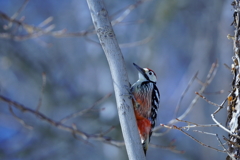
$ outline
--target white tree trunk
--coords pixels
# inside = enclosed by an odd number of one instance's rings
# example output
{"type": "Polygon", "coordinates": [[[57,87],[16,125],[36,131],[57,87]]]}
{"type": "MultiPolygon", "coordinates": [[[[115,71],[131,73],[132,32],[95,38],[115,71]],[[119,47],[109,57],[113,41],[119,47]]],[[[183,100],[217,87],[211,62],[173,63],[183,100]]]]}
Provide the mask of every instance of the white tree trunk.
{"type": "Polygon", "coordinates": [[[228,98],[228,114],[227,125],[229,129],[231,132],[231,134],[229,134],[229,150],[230,156],[227,157],[227,160],[240,160],[240,146],[239,148],[240,143],[240,139],[235,136],[240,136],[240,45],[239,41],[240,35],[240,5],[239,0],[235,0],[232,4],[232,5],[234,9],[234,18],[233,25],[235,28],[233,40],[233,47],[234,55],[232,58],[233,62],[232,67],[233,78],[232,85],[232,91],[228,98]]]}
{"type": "Polygon", "coordinates": [[[130,87],[126,70],[123,56],[120,49],[111,24],[108,17],[108,13],[106,9],[102,0],[87,0],[93,23],[98,36],[99,40],[107,58],[109,65],[112,77],[114,88],[117,105],[119,118],[126,147],[127,152],[130,160],[144,160],[145,158],[140,140],[140,138],[137,127],[132,105],[131,98],[125,94],[129,94],[127,88],[130,87]]]}

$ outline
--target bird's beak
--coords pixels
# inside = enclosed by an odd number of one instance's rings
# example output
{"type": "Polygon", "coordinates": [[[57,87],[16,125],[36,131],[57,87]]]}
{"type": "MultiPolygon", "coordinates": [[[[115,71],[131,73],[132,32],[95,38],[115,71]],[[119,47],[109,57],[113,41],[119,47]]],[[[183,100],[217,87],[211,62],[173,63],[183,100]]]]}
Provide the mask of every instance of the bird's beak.
{"type": "Polygon", "coordinates": [[[133,64],[140,73],[145,77],[145,73],[144,69],[138,66],[137,64],[133,63],[133,64]]]}

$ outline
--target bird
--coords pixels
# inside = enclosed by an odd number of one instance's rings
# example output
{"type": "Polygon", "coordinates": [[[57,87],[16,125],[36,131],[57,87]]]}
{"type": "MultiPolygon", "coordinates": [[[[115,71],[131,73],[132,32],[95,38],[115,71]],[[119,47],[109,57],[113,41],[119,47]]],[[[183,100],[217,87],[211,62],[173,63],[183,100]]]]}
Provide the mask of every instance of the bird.
{"type": "Polygon", "coordinates": [[[139,73],[138,74],[138,80],[131,86],[130,91],[132,95],[132,101],[138,129],[141,140],[141,141],[145,155],[147,151],[149,142],[150,142],[150,138],[152,134],[152,131],[155,126],[160,100],[160,94],[158,89],[156,85],[157,79],[157,77],[154,71],[148,68],[142,68],[137,65],[137,64],[133,63],[134,67],[135,66],[139,73]]]}

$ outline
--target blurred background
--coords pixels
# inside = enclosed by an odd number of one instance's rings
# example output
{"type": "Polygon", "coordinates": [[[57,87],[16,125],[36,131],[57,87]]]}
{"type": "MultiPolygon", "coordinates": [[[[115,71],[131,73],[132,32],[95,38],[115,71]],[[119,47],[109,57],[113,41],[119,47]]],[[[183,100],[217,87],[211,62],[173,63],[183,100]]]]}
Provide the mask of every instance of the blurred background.
{"type": "MultiPolygon", "coordinates": [[[[86,0],[67,0],[55,1],[29,0],[27,4],[24,0],[0,0],[0,11],[10,17],[14,15],[23,6],[22,11],[14,18],[32,26],[40,27],[47,30],[52,27],[51,32],[59,31],[57,35],[47,34],[26,38],[35,33],[28,27],[23,28],[2,18],[0,18],[0,94],[34,110],[37,108],[42,93],[42,103],[39,111],[54,120],[58,121],[70,114],[89,108],[97,101],[108,94],[112,95],[81,116],[68,120],[65,124],[70,126],[74,124],[81,130],[89,134],[105,133],[109,128],[115,127],[105,135],[119,141],[123,141],[118,117],[110,72],[106,58],[96,36],[93,32],[92,22],[86,0]],[[46,73],[46,84],[43,92],[41,92],[43,82],[42,73],[46,73]],[[51,22],[43,26],[43,21],[52,18],[51,22]],[[83,31],[87,31],[86,35],[80,35],[83,31]]],[[[220,104],[227,96],[231,88],[232,75],[230,71],[224,64],[231,66],[232,48],[232,40],[227,40],[227,34],[233,34],[233,27],[231,27],[233,10],[231,6],[231,1],[217,0],[203,0],[199,1],[185,0],[150,0],[139,2],[135,0],[124,0],[118,1],[104,0],[112,21],[119,19],[130,5],[137,5],[135,9],[131,11],[129,15],[117,23],[113,27],[124,56],[130,83],[134,83],[137,79],[137,71],[132,64],[133,62],[141,66],[153,69],[158,77],[157,85],[161,93],[161,102],[158,117],[158,123],[166,124],[175,117],[175,110],[182,93],[186,88],[191,78],[198,72],[198,79],[204,82],[213,62],[218,61],[219,66],[218,71],[213,81],[208,87],[203,95],[213,102],[220,104]],[[217,94],[223,89],[223,94],[217,94]]],[[[118,147],[94,140],[89,139],[88,141],[76,139],[71,133],[59,129],[31,114],[14,109],[14,113],[34,129],[25,128],[11,113],[7,103],[0,101],[0,159],[7,160],[39,160],[44,159],[59,160],[74,159],[97,160],[128,160],[125,147],[118,147]]],[[[222,160],[226,158],[226,154],[202,146],[177,130],[170,130],[166,135],[151,138],[151,143],[160,146],[167,146],[176,145],[175,149],[154,148],[150,147],[147,154],[147,159],[176,160],[206,160],[215,159],[222,160]],[[176,154],[175,150],[184,152],[176,154]]],[[[200,99],[184,120],[200,124],[213,124],[210,114],[217,109],[200,99]]],[[[177,115],[181,115],[189,105],[195,96],[195,92],[201,88],[201,84],[196,79],[185,96],[177,115]]],[[[205,144],[222,150],[216,137],[191,131],[185,131],[205,144]]],[[[216,127],[208,128],[194,128],[200,130],[218,134],[221,138],[228,135],[221,129],[216,127]]],[[[226,121],[226,107],[217,114],[217,119],[224,125],[226,121]]],[[[176,123],[177,127],[187,125],[183,123],[176,123]]],[[[157,133],[163,133],[167,129],[161,129],[157,133]]]]}

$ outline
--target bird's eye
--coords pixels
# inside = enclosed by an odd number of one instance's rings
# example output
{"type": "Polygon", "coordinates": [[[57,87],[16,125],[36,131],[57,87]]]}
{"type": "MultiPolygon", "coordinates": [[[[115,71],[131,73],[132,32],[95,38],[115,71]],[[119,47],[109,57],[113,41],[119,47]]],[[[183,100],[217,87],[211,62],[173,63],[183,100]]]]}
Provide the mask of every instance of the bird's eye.
{"type": "Polygon", "coordinates": [[[152,72],[149,72],[149,75],[152,75],[152,72]]]}

